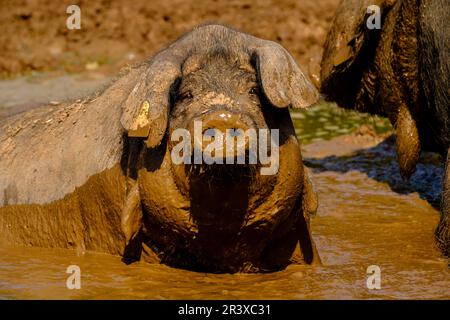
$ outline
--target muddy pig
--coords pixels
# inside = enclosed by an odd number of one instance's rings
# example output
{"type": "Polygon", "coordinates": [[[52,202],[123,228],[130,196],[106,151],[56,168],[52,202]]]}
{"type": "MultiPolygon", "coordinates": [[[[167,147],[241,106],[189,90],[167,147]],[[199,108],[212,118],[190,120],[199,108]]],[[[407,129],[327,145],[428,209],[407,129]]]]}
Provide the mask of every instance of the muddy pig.
{"type": "Polygon", "coordinates": [[[106,89],[93,97],[60,106],[46,106],[3,120],[0,129],[0,244],[5,245],[25,245],[92,250],[122,255],[127,263],[139,259],[193,270],[211,272],[259,272],[279,270],[291,263],[310,264],[319,260],[310,232],[309,215],[316,210],[317,200],[312,184],[303,165],[299,145],[287,107],[304,108],[318,100],[318,94],[287,51],[276,43],[259,39],[219,25],[207,25],[195,29],[149,60],[128,70],[106,89]],[[270,161],[252,161],[255,156],[267,155],[270,161]],[[258,134],[266,139],[253,137],[252,132],[258,134]]]}
{"type": "Polygon", "coordinates": [[[343,0],[338,9],[326,41],[321,67],[321,90],[329,100],[334,100],[342,107],[384,116],[388,117],[395,128],[398,160],[403,178],[409,178],[414,171],[421,149],[438,152],[448,161],[443,187],[441,220],[436,234],[439,245],[446,255],[450,254],[450,210],[448,152],[450,145],[450,35],[448,31],[448,22],[450,18],[450,7],[447,0],[343,0]],[[367,8],[376,4],[379,9],[379,29],[374,23],[377,12],[367,8]]]}

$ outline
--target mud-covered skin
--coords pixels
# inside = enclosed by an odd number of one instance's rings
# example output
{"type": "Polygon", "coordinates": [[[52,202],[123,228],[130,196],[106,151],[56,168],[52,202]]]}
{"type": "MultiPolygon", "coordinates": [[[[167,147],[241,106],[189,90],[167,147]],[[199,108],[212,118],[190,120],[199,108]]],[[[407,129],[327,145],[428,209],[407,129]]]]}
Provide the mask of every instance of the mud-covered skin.
{"type": "MultiPolygon", "coordinates": [[[[421,149],[439,152],[445,157],[450,144],[450,94],[448,90],[450,83],[450,36],[447,30],[450,17],[450,8],[446,0],[388,0],[369,1],[343,0],[339,7],[326,41],[321,73],[321,90],[328,99],[335,101],[342,107],[380,115],[388,117],[396,129],[397,137],[397,153],[402,177],[409,178],[414,171],[421,149]],[[366,28],[367,7],[372,4],[379,5],[382,9],[382,23],[381,30],[370,30],[366,28]]],[[[450,214],[447,207],[443,206],[443,221],[450,214]]]]}
{"type": "Polygon", "coordinates": [[[150,60],[130,70],[103,92],[92,98],[57,107],[43,107],[5,120],[1,127],[0,146],[1,158],[0,162],[2,201],[0,209],[0,244],[5,245],[26,245],[93,250],[122,255],[128,262],[140,259],[151,262],[161,262],[173,266],[212,272],[256,272],[280,270],[290,263],[312,263],[319,260],[309,229],[309,215],[317,209],[317,198],[303,166],[299,146],[287,107],[305,107],[317,100],[318,94],[286,51],[277,44],[252,37],[221,26],[209,25],[192,31],[150,60]],[[175,128],[188,128],[194,119],[202,120],[223,130],[224,123],[216,119],[218,111],[230,114],[230,128],[280,128],[280,147],[279,170],[275,175],[261,177],[258,165],[202,165],[202,171],[189,165],[174,165],[170,153],[174,144],[169,137],[175,128]]]}
{"type": "MultiPolygon", "coordinates": [[[[317,204],[312,185],[304,180],[308,179],[303,166],[298,141],[287,109],[277,109],[268,102],[263,93],[263,89],[258,83],[256,70],[250,61],[243,61],[231,51],[222,48],[205,57],[193,55],[184,65],[183,77],[177,89],[173,94],[174,106],[170,109],[168,138],[175,129],[188,129],[193,135],[192,122],[198,120],[219,125],[217,121],[211,122],[210,115],[216,112],[236,116],[241,125],[232,121],[227,129],[244,126],[255,129],[280,129],[280,169],[275,175],[261,175],[259,165],[175,165],[171,158],[172,147],[177,143],[165,138],[156,151],[143,150],[139,159],[138,182],[142,201],[144,234],[148,234],[146,246],[156,252],[159,259],[170,265],[204,271],[221,272],[250,272],[279,270],[291,263],[311,263],[319,259],[309,230],[309,214],[316,210],[317,204]],[[149,165],[156,163],[160,165],[150,169],[149,165]]],[[[227,128],[219,127],[223,132],[227,128]]]]}
{"type": "MultiPolygon", "coordinates": [[[[121,119],[124,126],[129,126],[129,135],[146,141],[136,165],[139,169],[136,175],[142,205],[143,233],[146,237],[144,248],[151,260],[159,259],[170,265],[212,272],[246,272],[279,270],[291,263],[311,263],[318,259],[309,230],[309,213],[315,211],[317,201],[311,184],[304,173],[295,132],[286,107],[304,108],[318,99],[317,93],[285,49],[271,42],[259,40],[219,26],[207,26],[206,30],[215,32],[211,34],[190,34],[182,38],[162,54],[166,91],[170,88],[172,107],[168,108],[168,100],[158,104],[150,102],[155,97],[149,97],[150,105],[160,110],[150,116],[149,124],[159,123],[158,128],[169,127],[165,139],[159,130],[154,131],[136,112],[133,117],[121,119]],[[206,128],[218,129],[223,132],[231,128],[249,129],[280,128],[280,169],[274,176],[261,176],[257,165],[175,165],[169,156],[174,144],[169,138],[174,130],[182,128],[191,131],[195,120],[201,120],[206,128]],[[205,43],[189,49],[189,55],[183,58],[186,43],[205,43]],[[226,123],[220,118],[224,113],[231,123],[226,123]],[[157,119],[154,114],[164,115],[157,119]]],[[[137,89],[135,105],[139,106],[147,97],[137,89]]],[[[150,78],[149,88],[153,85],[150,78]]]]}
{"type": "Polygon", "coordinates": [[[440,221],[438,227],[436,231],[436,237],[439,245],[443,251],[446,256],[450,256],[450,148],[448,152],[447,159],[444,179],[443,182],[443,189],[441,203],[441,216],[440,221]]]}

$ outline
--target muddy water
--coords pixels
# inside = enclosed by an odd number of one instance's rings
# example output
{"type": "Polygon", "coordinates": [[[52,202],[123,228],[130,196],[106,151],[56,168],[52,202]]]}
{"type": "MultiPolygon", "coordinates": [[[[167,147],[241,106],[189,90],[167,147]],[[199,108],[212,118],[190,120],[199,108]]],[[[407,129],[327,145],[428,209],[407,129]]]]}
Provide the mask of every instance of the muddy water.
{"type": "Polygon", "coordinates": [[[134,264],[126,266],[118,257],[95,253],[53,249],[27,248],[0,248],[0,298],[9,299],[256,299],[378,299],[430,298],[450,299],[450,279],[449,262],[441,257],[433,242],[433,232],[440,216],[436,207],[439,201],[440,178],[443,170],[439,158],[432,154],[424,154],[416,173],[408,183],[399,177],[392,140],[385,141],[370,130],[356,129],[362,124],[370,125],[379,134],[387,132],[390,128],[385,120],[342,111],[323,103],[307,113],[293,113],[298,135],[303,141],[303,153],[306,164],[310,167],[320,198],[320,209],[312,219],[312,229],[323,264],[319,266],[291,266],[281,272],[266,274],[213,275],[174,269],[162,265],[134,264]],[[81,269],[81,290],[66,289],[66,270],[69,265],[78,265],[81,269]],[[381,268],[381,290],[368,290],[366,268],[375,264],[381,268]]]}

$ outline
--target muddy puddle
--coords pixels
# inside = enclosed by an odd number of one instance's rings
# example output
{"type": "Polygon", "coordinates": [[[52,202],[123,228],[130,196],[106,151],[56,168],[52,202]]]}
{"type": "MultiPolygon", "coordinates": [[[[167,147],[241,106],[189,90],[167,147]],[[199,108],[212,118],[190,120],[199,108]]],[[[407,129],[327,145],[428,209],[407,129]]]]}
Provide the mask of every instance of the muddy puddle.
{"type": "Polygon", "coordinates": [[[450,276],[449,261],[442,258],[433,241],[433,233],[439,218],[438,206],[442,171],[441,159],[433,154],[424,154],[416,172],[410,182],[404,182],[398,173],[392,138],[387,138],[390,127],[386,120],[343,111],[332,105],[322,103],[308,112],[294,113],[293,118],[302,144],[304,161],[310,169],[320,197],[320,205],[317,215],[312,218],[312,230],[322,261],[322,266],[291,266],[280,272],[268,274],[252,274],[220,275],[197,273],[174,269],[161,265],[136,264],[124,265],[119,257],[95,253],[53,249],[27,248],[0,248],[0,299],[7,299],[391,299],[450,299],[450,276]],[[67,269],[71,265],[78,265],[81,270],[81,290],[66,289],[67,269]],[[367,267],[377,265],[381,271],[381,290],[369,290],[366,285],[367,267]]]}

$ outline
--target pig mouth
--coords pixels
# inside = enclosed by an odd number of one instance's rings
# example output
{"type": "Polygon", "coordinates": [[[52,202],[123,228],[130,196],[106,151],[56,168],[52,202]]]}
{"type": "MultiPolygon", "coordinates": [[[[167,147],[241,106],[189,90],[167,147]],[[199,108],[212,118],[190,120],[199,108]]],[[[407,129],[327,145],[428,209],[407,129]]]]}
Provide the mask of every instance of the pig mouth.
{"type": "Polygon", "coordinates": [[[201,181],[231,185],[235,183],[242,183],[249,180],[253,180],[257,175],[259,171],[259,165],[245,164],[210,164],[212,165],[204,164],[192,164],[186,165],[185,169],[190,180],[197,182],[201,181]]]}
{"type": "Polygon", "coordinates": [[[190,164],[186,164],[184,170],[186,175],[189,180],[196,183],[201,182],[216,183],[222,185],[228,185],[228,187],[238,183],[251,183],[258,176],[261,165],[259,162],[253,164],[250,160],[250,155],[248,150],[245,150],[245,154],[239,163],[236,155],[231,159],[227,159],[231,162],[227,164],[227,160],[224,156],[221,163],[216,163],[208,164],[204,162],[197,164],[195,162],[194,156],[192,156],[190,164]]]}
{"type": "Polygon", "coordinates": [[[243,165],[200,164],[202,165],[188,165],[186,169],[188,171],[191,208],[191,217],[201,230],[214,232],[216,235],[221,234],[236,234],[242,226],[247,214],[248,202],[250,196],[251,188],[257,178],[258,170],[256,165],[241,164],[243,165]]]}

